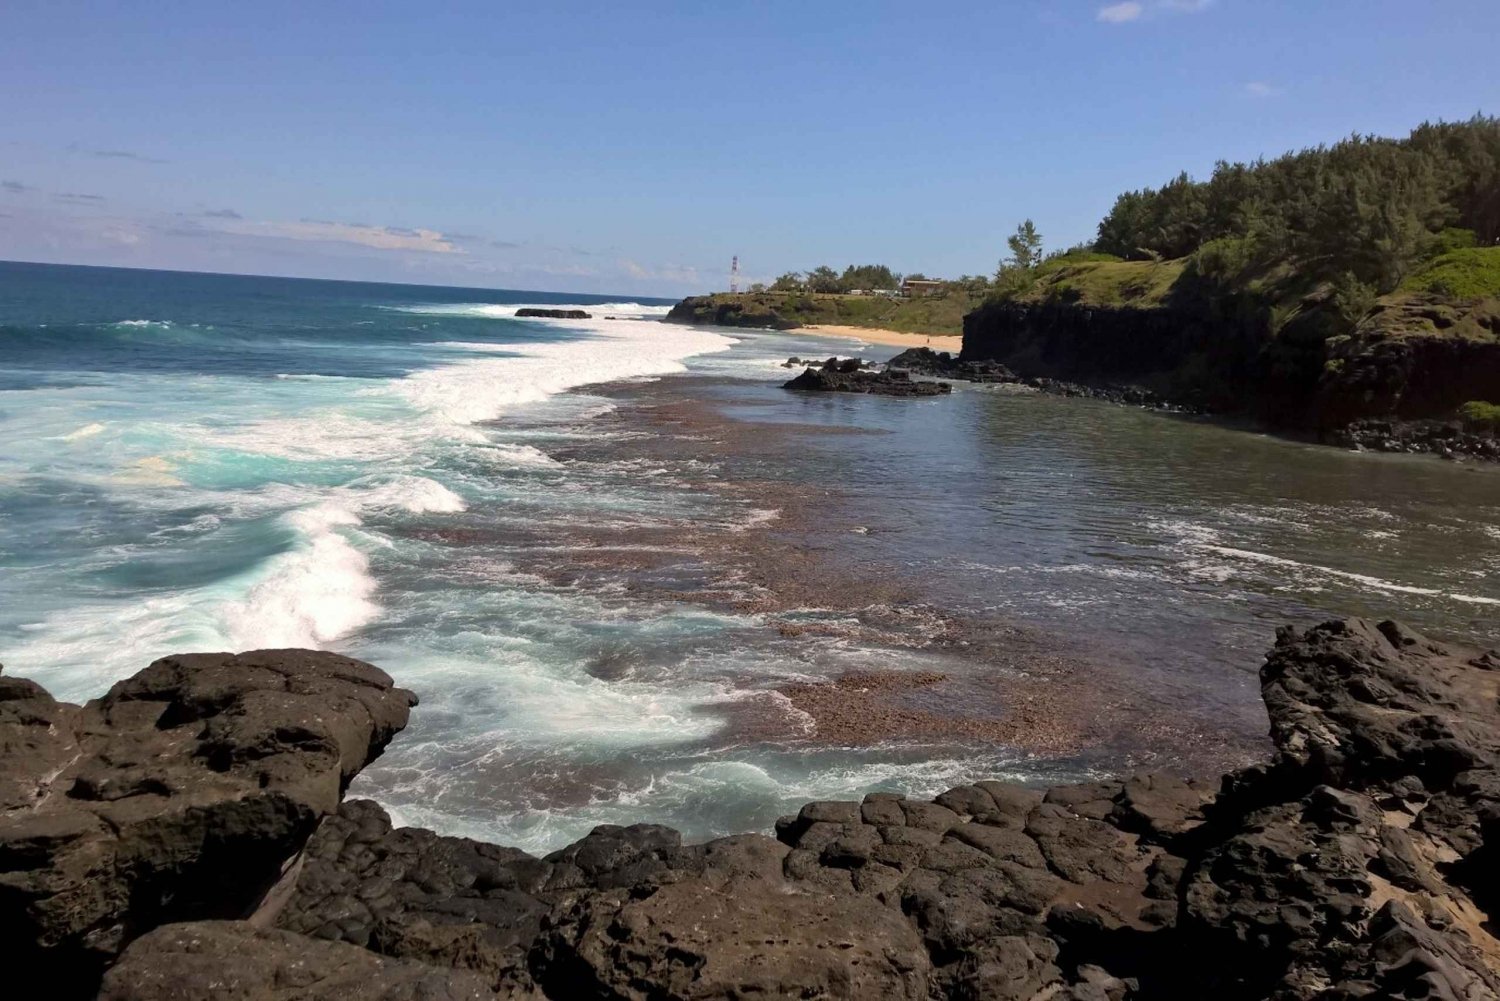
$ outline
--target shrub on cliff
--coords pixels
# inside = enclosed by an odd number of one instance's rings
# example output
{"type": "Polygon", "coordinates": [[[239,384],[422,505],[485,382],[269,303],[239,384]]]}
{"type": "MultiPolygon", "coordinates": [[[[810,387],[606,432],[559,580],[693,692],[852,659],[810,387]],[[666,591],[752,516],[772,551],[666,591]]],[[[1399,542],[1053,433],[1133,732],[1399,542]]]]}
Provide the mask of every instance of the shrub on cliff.
{"type": "Polygon", "coordinates": [[[1500,246],[1456,250],[1442,255],[1408,279],[1402,287],[1409,291],[1425,292],[1455,299],[1480,299],[1500,295],[1500,246]]]}
{"type": "Polygon", "coordinates": [[[1459,415],[1468,430],[1478,433],[1493,433],[1500,432],[1500,405],[1481,401],[1470,401],[1459,407],[1459,415]]]}

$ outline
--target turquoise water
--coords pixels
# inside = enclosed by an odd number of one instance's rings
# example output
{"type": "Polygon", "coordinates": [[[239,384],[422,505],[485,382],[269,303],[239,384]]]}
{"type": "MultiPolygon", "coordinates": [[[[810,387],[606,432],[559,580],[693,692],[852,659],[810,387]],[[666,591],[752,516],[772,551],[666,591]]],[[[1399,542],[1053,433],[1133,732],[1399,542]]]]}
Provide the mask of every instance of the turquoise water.
{"type": "MultiPolygon", "coordinates": [[[[282,646],[326,647],[376,662],[423,696],[409,730],[356,784],[406,821],[536,849],[557,846],[604,822],[664,821],[698,837],[763,827],[798,801],[886,788],[929,793],[974,777],[1056,778],[1126,767],[1109,749],[1084,761],[940,740],[852,749],[747,738],[725,719],[779,683],[871,668],[962,669],[958,662],[836,637],[784,639],[767,613],[675,593],[714,568],[713,535],[782,532],[776,490],[795,487],[828,505],[791,542],[851,589],[890,577],[922,608],[1025,625],[1091,651],[1189,735],[1245,741],[1264,731],[1253,673],[1278,624],[1344,614],[1397,615],[1444,636],[1494,642],[1500,617],[1500,470],[1398,456],[1358,455],[1095,402],[962,386],[951,398],[913,401],[784,393],[779,359],[852,350],[808,337],[660,325],[668,303],[532,293],[0,264],[0,663],[70,699],[86,699],[166,653],[282,646]],[[678,375],[709,410],[784,444],[756,451],[715,431],[646,421],[678,375]],[[653,554],[653,573],[566,573],[613,535],[653,554]],[[521,304],[590,306],[593,321],[518,320],[521,304]]],[[[807,622],[850,614],[809,607],[781,611],[807,622]]]]}
{"type": "Polygon", "coordinates": [[[513,319],[518,305],[537,302],[588,305],[612,316],[658,317],[666,304],[613,302],[595,297],[6,264],[0,269],[0,505],[0,631],[9,668],[35,676],[66,698],[86,697],[168,650],[339,644],[389,615],[373,567],[391,547],[379,525],[404,516],[461,512],[474,503],[505,503],[515,474],[546,460],[525,444],[507,444],[478,424],[585,382],[678,371],[688,355],[727,348],[728,338],[626,319],[570,326],[513,319]]]}

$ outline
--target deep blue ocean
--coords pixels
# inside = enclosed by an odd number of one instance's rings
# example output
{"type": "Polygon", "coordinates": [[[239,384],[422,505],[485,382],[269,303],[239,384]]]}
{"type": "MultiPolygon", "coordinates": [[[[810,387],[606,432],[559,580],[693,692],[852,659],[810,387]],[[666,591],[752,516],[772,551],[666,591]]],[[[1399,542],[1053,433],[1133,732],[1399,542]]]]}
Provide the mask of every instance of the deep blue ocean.
{"type": "MultiPolygon", "coordinates": [[[[1092,766],[1003,749],[785,747],[727,735],[724,711],[770,685],[858,668],[925,665],[838,638],[789,641],[751,601],[716,605],[640,587],[640,577],[550,573],[603,554],[600,538],[653,538],[655,566],[712,562],[709,536],[776,530],[779,504],[728,483],[736,475],[815,499],[828,484],[828,530],[798,539],[796,554],[861,587],[888,573],[920,604],[1087,640],[1201,734],[1219,727],[1241,738],[1263,730],[1253,671],[1277,624],[1336,614],[1399,614],[1442,635],[1481,640],[1500,631],[1500,477],[1495,470],[1408,457],[1359,455],[1106,404],[962,387],[946,400],[824,399],[783,392],[784,357],[850,350],[812,337],[662,325],[669,302],[588,296],[0,263],[0,663],[69,699],[88,699],[165,653],[298,646],[329,648],[378,663],[424,698],[411,727],[356,788],[388,804],[401,820],[543,850],[604,822],[663,821],[698,837],[763,826],[797,801],[885,787],[928,792],[977,775],[1031,776],[1092,766]],[[681,377],[716,415],[753,430],[749,438],[644,420],[673,402],[660,394],[622,409],[622,391],[670,388],[681,377]],[[591,321],[516,319],[523,304],[584,306],[591,321]],[[765,446],[772,432],[798,436],[782,453],[765,446]]],[[[815,596],[778,614],[817,618],[815,596]]]]}

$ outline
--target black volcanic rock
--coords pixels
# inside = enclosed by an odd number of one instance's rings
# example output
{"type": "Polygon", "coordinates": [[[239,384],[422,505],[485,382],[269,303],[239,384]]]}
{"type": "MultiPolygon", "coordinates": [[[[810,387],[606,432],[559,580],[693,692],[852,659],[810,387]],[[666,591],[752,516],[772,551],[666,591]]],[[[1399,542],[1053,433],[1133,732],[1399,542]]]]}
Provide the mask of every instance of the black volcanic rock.
{"type": "MultiPolygon", "coordinates": [[[[405,694],[359,662],[294,652],[164,660],[85,709],[57,704],[29,682],[0,678],[5,826],[32,817],[103,816],[100,803],[151,805],[139,822],[122,806],[107,815],[120,829],[79,842],[63,822],[0,842],[0,913],[13,953],[29,964],[49,955],[35,937],[83,925],[42,923],[41,915],[74,913],[53,901],[93,899],[129,887],[116,938],[139,935],[104,980],[107,1001],[353,999],[740,999],[756,997],[1116,1001],[1210,997],[1227,1001],[1343,1001],[1379,997],[1472,999],[1500,997],[1500,943],[1487,915],[1500,910],[1500,655],[1438,643],[1395,623],[1350,620],[1281,633],[1260,674],[1275,752],[1268,762],[1224,776],[1219,788],[1156,773],[1040,790],[992,781],[957,787],[928,802],[887,793],[810,804],[776,824],[777,839],[749,834],[686,847],[676,832],[656,825],[606,826],[548,856],[396,827],[374,803],[347,802],[312,832],[279,915],[263,907],[256,923],[201,921],[150,928],[197,912],[207,890],[245,909],[331,801],[344,782],[405,717],[405,694]],[[235,867],[215,868],[206,849],[175,865],[183,824],[158,801],[187,797],[201,813],[202,844],[232,843],[235,867]],[[113,730],[134,735],[93,771],[73,757],[113,730]],[[247,825],[244,805],[279,796],[293,822],[247,825]],[[47,805],[76,795],[37,783],[59,769],[86,805],[47,805]],[[119,857],[130,848],[155,866],[126,878],[119,857]],[[317,691],[330,709],[309,717],[295,698],[317,691]],[[89,850],[105,862],[101,888],[84,862],[89,850]],[[41,878],[52,897],[18,895],[41,878]]],[[[56,997],[82,996],[76,980],[54,980],[56,997]]]]}
{"type": "Polygon", "coordinates": [[[15,678],[0,683],[0,933],[8,955],[63,996],[87,989],[117,952],[135,936],[165,922],[213,917],[241,918],[258,907],[325,814],[335,812],[347,783],[405,723],[414,698],[376,667],[332,654],[293,650],[269,650],[240,654],[200,654],[163,658],[84,707],[58,703],[37,686],[15,678]]]}
{"type": "Polygon", "coordinates": [[[800,375],[784,384],[784,389],[817,392],[843,392],[908,397],[934,396],[950,393],[952,387],[948,383],[912,380],[905,371],[870,372],[861,370],[861,360],[830,358],[818,368],[808,368],[800,375]]]}
{"type": "Polygon", "coordinates": [[[936,352],[926,346],[908,349],[893,357],[886,363],[888,369],[905,371],[926,376],[959,379],[979,383],[1010,383],[1019,381],[1018,377],[1004,365],[991,359],[961,360],[948,352],[936,352]]]}
{"type": "Polygon", "coordinates": [[[521,318],[583,319],[592,319],[591,314],[583,310],[574,309],[541,308],[527,307],[516,310],[516,317],[521,318]]]}

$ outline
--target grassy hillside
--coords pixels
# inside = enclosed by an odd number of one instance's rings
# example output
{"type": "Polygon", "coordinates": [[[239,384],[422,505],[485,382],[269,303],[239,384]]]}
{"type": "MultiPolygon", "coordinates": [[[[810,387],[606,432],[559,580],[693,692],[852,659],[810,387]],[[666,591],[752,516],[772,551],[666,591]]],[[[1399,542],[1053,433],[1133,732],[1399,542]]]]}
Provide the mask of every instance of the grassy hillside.
{"type": "Polygon", "coordinates": [[[1163,261],[1075,260],[1060,258],[1037,267],[1035,280],[1030,287],[1014,296],[1014,301],[1034,303],[1042,302],[1099,306],[1128,306],[1138,308],[1152,308],[1165,305],[1173,288],[1184,274],[1186,260],[1163,261]]]}
{"type": "Polygon", "coordinates": [[[1460,249],[1441,255],[1402,282],[1401,291],[1422,292],[1450,299],[1470,301],[1500,296],[1500,247],[1460,249]]]}
{"type": "Polygon", "coordinates": [[[688,298],[672,310],[670,321],[784,329],[813,325],[848,325],[939,336],[961,335],[963,316],[978,305],[982,297],[957,292],[924,298],[904,299],[833,294],[768,292],[731,294],[723,293],[688,298]]]}

